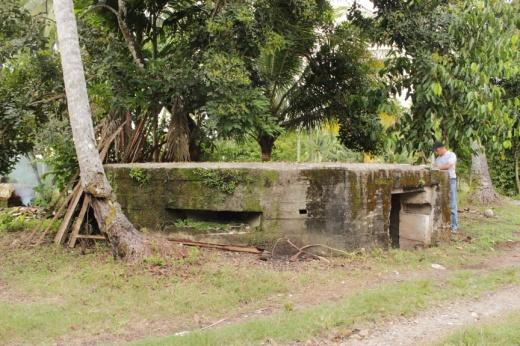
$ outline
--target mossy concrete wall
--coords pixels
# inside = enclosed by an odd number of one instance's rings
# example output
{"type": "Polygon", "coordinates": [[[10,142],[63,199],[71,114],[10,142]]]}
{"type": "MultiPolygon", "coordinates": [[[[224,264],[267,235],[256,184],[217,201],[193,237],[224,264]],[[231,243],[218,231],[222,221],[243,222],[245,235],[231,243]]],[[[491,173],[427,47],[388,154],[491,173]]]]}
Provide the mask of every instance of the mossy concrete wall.
{"type": "MultiPolygon", "coordinates": [[[[260,225],[245,232],[240,232],[223,237],[221,233],[216,238],[227,241],[267,246],[272,245],[276,240],[285,237],[300,245],[311,244],[324,244],[347,250],[390,246],[390,218],[392,194],[403,194],[400,227],[409,233],[401,235],[401,246],[430,245],[449,238],[449,189],[445,172],[409,165],[351,164],[225,163],[146,163],[141,164],[115,164],[106,166],[107,174],[114,187],[118,200],[131,221],[138,227],[145,227],[150,230],[171,230],[178,217],[174,211],[190,210],[214,212],[249,212],[261,214],[260,225]]],[[[212,237],[206,233],[205,238],[212,237]]]]}

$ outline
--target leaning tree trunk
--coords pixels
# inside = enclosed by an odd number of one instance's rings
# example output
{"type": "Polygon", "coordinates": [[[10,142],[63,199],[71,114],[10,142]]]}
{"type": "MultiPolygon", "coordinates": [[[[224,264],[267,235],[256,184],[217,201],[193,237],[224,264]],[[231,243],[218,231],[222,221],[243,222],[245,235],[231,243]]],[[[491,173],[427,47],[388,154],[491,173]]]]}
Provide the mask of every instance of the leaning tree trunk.
{"type": "Polygon", "coordinates": [[[80,53],[79,41],[72,0],[54,0],[54,9],[57,28],[57,35],[65,86],[69,116],[73,135],[73,139],[80,168],[81,185],[85,193],[92,195],[93,206],[97,222],[102,230],[106,233],[113,248],[115,256],[133,261],[143,257],[147,249],[144,238],[133,226],[122,212],[120,206],[117,202],[105,174],[101,159],[97,150],[88,97],[83,66],[80,53]]]}
{"type": "Polygon", "coordinates": [[[473,201],[486,204],[497,202],[500,198],[493,185],[490,175],[487,159],[484,149],[479,145],[474,143],[472,146],[473,149],[471,170],[473,185],[475,189],[469,198],[473,201]]]}

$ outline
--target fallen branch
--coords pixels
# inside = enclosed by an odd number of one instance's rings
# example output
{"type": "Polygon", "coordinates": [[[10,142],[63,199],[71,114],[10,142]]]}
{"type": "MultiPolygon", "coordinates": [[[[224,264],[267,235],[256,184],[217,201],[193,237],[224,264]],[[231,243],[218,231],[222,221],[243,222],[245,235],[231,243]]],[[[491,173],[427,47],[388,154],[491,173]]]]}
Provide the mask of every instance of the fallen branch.
{"type": "Polygon", "coordinates": [[[306,245],[302,247],[299,247],[293,243],[290,239],[286,238],[279,238],[275,243],[271,252],[271,253],[274,258],[276,248],[280,241],[284,241],[292,247],[298,252],[289,259],[292,261],[296,261],[303,254],[305,254],[324,261],[331,262],[323,256],[320,256],[306,250],[317,247],[319,247],[330,250],[330,251],[339,253],[346,256],[350,256],[351,254],[349,252],[322,244],[316,244],[306,245]]]}
{"type": "Polygon", "coordinates": [[[335,248],[322,244],[314,244],[310,245],[307,245],[301,248],[300,249],[301,252],[305,252],[305,250],[310,248],[317,247],[321,247],[325,249],[327,249],[334,252],[337,252],[346,256],[351,256],[351,254],[349,252],[335,248]]]}
{"type": "Polygon", "coordinates": [[[263,253],[263,251],[255,247],[244,246],[236,245],[228,245],[213,243],[202,242],[187,240],[171,238],[165,238],[169,241],[177,243],[188,246],[193,246],[197,247],[217,249],[226,251],[239,252],[257,254],[263,253]]]}
{"type": "Polygon", "coordinates": [[[64,94],[66,93],[60,93],[62,94],[57,94],[45,99],[38,100],[28,104],[29,106],[33,106],[41,103],[45,103],[57,100],[64,99],[66,95],[64,94]]]}
{"type": "Polygon", "coordinates": [[[173,335],[177,336],[183,336],[193,332],[202,331],[213,327],[229,319],[230,318],[223,318],[209,325],[198,329],[192,330],[187,330],[178,332],[173,335]]]}

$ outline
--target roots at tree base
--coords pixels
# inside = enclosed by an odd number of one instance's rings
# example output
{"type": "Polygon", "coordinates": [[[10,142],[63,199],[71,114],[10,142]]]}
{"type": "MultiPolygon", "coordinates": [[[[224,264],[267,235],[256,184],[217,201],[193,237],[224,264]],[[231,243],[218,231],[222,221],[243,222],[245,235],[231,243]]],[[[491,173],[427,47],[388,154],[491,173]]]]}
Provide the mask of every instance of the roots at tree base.
{"type": "Polygon", "coordinates": [[[137,230],[122,212],[120,204],[114,199],[93,198],[92,201],[95,217],[102,231],[106,233],[110,242],[114,256],[129,262],[136,262],[140,261],[145,257],[149,255],[150,249],[145,236],[137,230]]]}
{"type": "Polygon", "coordinates": [[[483,204],[490,204],[495,203],[500,201],[501,199],[500,195],[495,191],[493,187],[477,187],[474,192],[473,191],[469,197],[470,201],[483,204]]]}

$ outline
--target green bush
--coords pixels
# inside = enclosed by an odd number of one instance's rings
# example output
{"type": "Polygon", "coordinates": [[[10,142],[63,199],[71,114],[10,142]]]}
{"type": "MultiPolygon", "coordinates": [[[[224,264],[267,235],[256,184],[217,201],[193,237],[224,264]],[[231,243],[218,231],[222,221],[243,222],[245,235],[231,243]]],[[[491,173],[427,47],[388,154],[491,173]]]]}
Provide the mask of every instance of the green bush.
{"type": "MultiPolygon", "coordinates": [[[[298,161],[298,146],[300,149],[299,161],[304,162],[358,162],[362,160],[362,154],[351,150],[342,145],[335,134],[327,130],[318,128],[313,130],[297,132],[295,131],[288,132],[280,136],[276,141],[273,149],[272,156],[272,161],[281,161],[294,162],[298,161]]],[[[260,149],[259,145],[252,139],[249,139],[239,142],[231,140],[218,140],[210,150],[205,151],[203,158],[204,161],[247,162],[256,162],[261,160],[260,149]]]]}
{"type": "Polygon", "coordinates": [[[233,140],[218,140],[211,149],[204,151],[202,158],[203,161],[213,161],[236,162],[241,161],[243,162],[260,161],[260,147],[253,139],[249,139],[241,142],[237,142],[233,140]]]}
{"type": "Polygon", "coordinates": [[[47,210],[52,210],[58,203],[62,197],[58,188],[52,185],[54,184],[44,181],[38,185],[34,189],[36,195],[34,199],[31,203],[34,205],[42,207],[47,210]]]}

